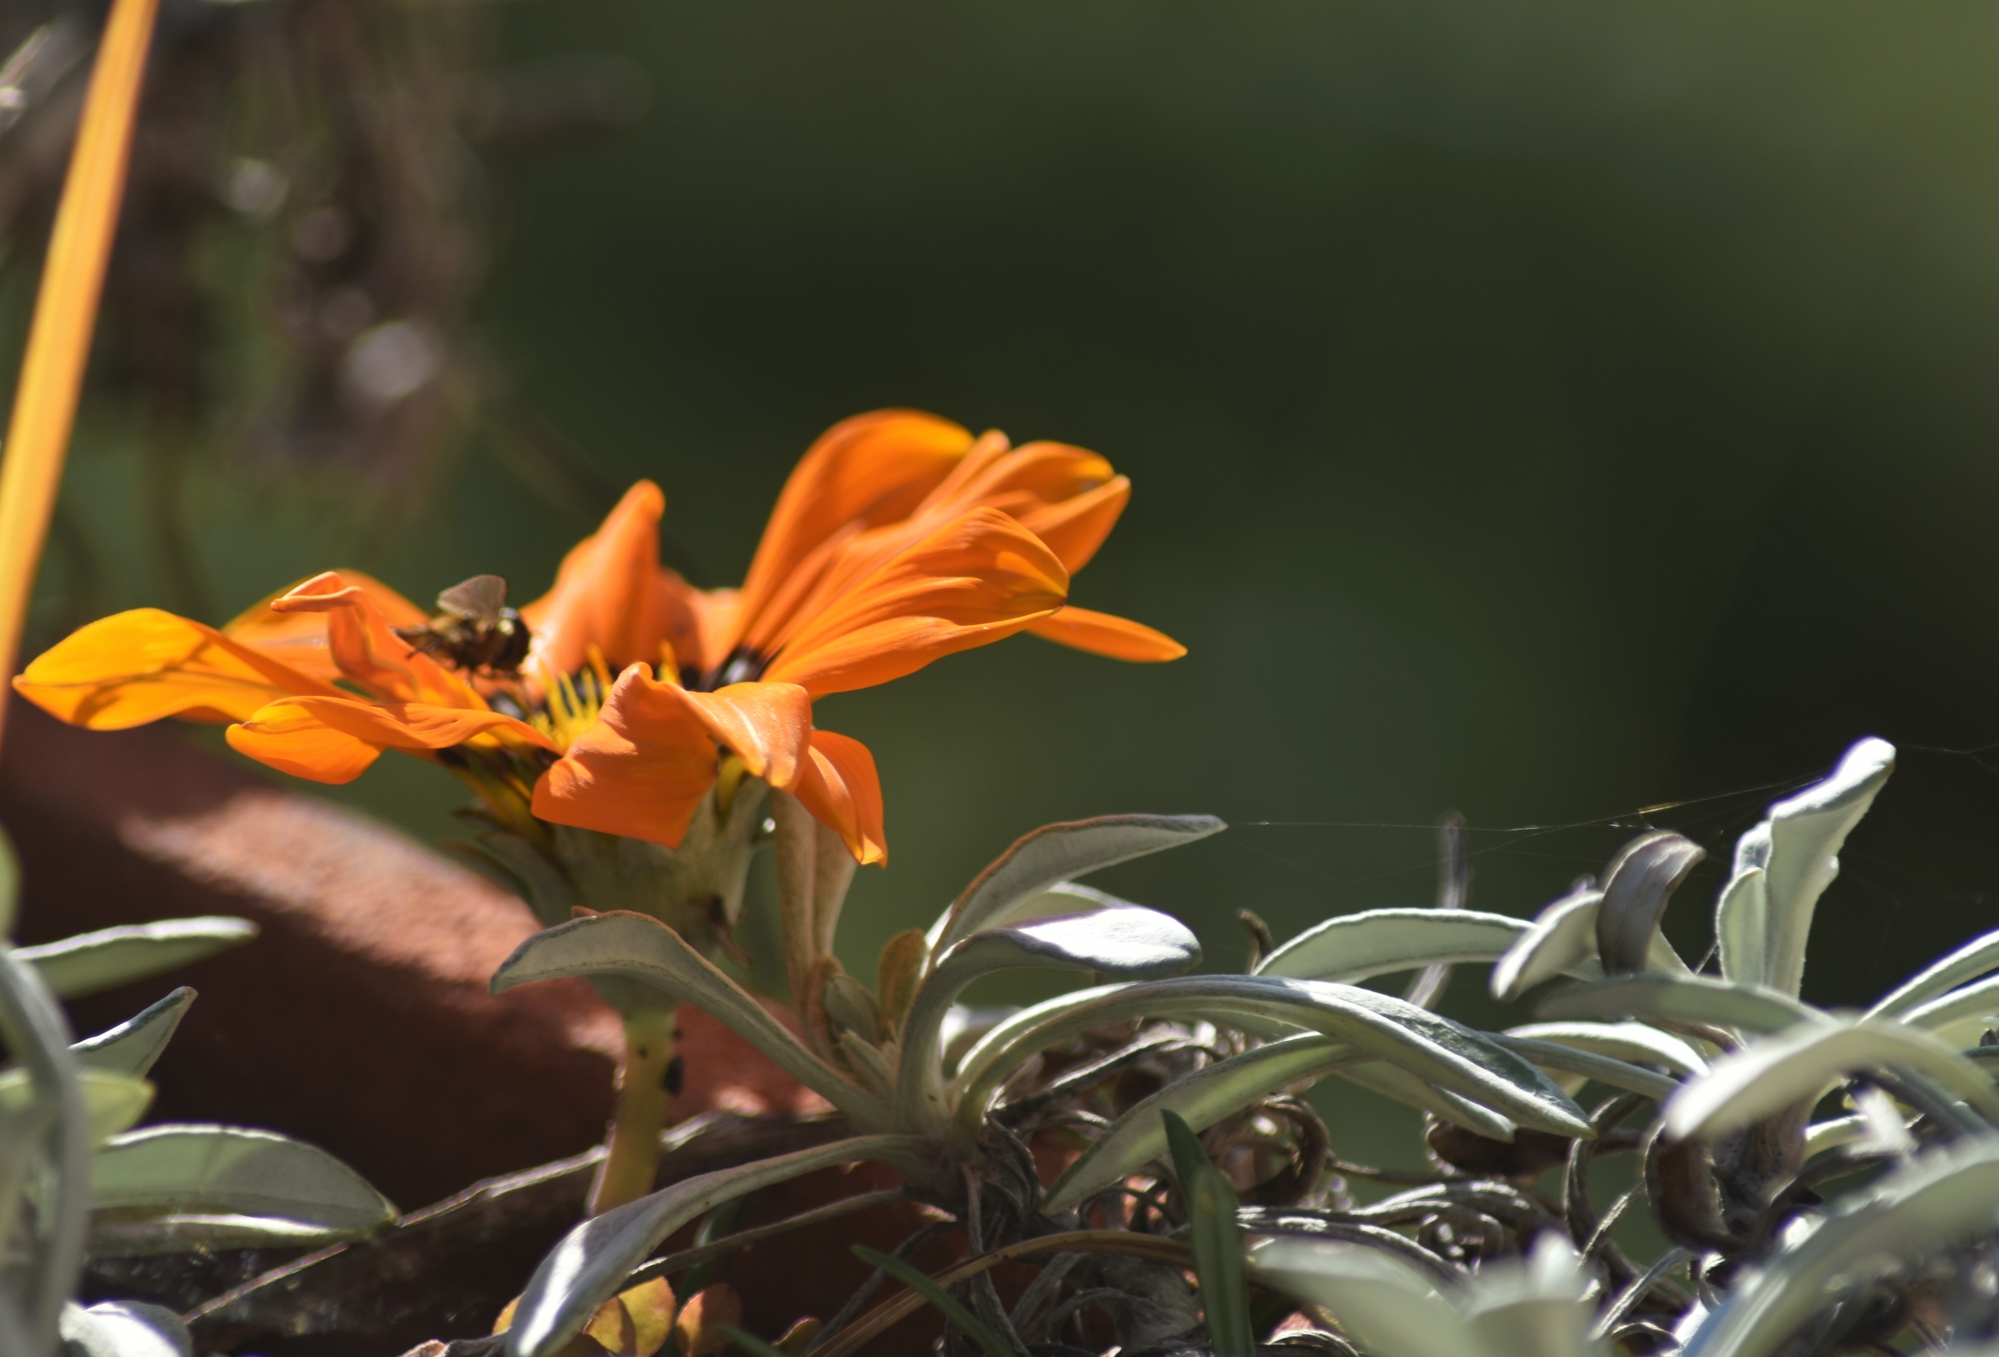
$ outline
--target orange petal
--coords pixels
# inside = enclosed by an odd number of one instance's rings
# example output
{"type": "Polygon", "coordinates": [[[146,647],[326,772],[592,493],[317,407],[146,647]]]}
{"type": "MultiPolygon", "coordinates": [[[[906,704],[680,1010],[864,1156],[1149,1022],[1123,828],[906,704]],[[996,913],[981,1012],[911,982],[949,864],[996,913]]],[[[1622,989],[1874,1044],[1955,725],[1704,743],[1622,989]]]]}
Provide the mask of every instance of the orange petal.
{"type": "Polygon", "coordinates": [[[366,589],[347,581],[338,571],[319,574],[268,605],[278,615],[323,614],[329,652],[341,675],[379,699],[485,710],[486,702],[467,682],[397,636],[366,589]]]}
{"type": "Polygon", "coordinates": [[[805,614],[762,677],[767,681],[800,683],[814,697],[875,685],[909,673],[944,655],[1001,639],[1064,604],[1068,574],[1041,540],[1002,513],[982,508],[938,528],[877,567],[836,598],[805,614]]]}
{"type": "Polygon", "coordinates": [[[532,811],[541,820],[678,846],[700,802],[716,778],[718,757],[714,739],[678,685],[653,681],[645,666],[634,664],[619,677],[596,722],[572,743],[568,752],[536,783],[532,811]]]}
{"type": "Polygon", "coordinates": [[[659,525],[666,499],[654,482],[635,482],[595,533],[565,555],[551,592],[520,609],[536,638],[535,654],[550,673],[573,674],[584,667],[594,645],[615,669],[640,661],[657,662],[663,643],[671,649],[680,668],[705,668],[720,659],[708,657],[711,640],[733,614],[732,595],[705,594],[659,564],[659,525]]]}
{"type": "Polygon", "coordinates": [[[1030,624],[1026,629],[1048,640],[1115,659],[1137,662],[1160,662],[1179,658],[1187,652],[1185,647],[1158,631],[1129,619],[1069,606],[1056,613],[1030,624]]]}
{"type": "Polygon", "coordinates": [[[344,783],[359,775],[385,747],[424,752],[461,745],[485,734],[541,748],[550,748],[547,738],[524,723],[497,712],[415,703],[377,703],[355,698],[305,696],[276,700],[226,732],[231,748],[281,771],[320,782],[344,783]]]}
{"type": "Polygon", "coordinates": [[[337,694],[339,690],[234,641],[209,626],[154,609],[137,609],[91,623],[33,661],[14,681],[17,690],[48,712],[69,723],[102,730],[126,729],[168,716],[218,723],[244,719],[278,696],[289,694],[337,694]]]}
{"type": "Polygon", "coordinates": [[[834,533],[850,525],[874,527],[906,518],[964,457],[974,443],[968,430],[935,416],[907,410],[883,410],[843,420],[818,438],[791,474],[781,492],[743,586],[742,618],[748,627],[809,555],[834,533]]]}
{"type": "Polygon", "coordinates": [[[1014,512],[1016,507],[1056,504],[1100,487],[1114,476],[1108,460],[1090,450],[1039,440],[982,461],[968,457],[959,472],[932,494],[918,514],[955,513],[983,505],[1014,512]]]}
{"type": "Polygon", "coordinates": [[[797,779],[811,730],[811,699],[804,688],[789,683],[749,682],[730,685],[712,693],[687,692],[672,684],[654,685],[679,695],[717,743],[738,754],[751,774],[778,788],[789,788],[797,779]]]}
{"type": "MultiPolygon", "coordinates": [[[[303,672],[330,682],[342,677],[328,645],[326,620],[323,614],[272,611],[272,603],[307,582],[302,580],[266,596],[223,626],[223,634],[303,672]]],[[[336,572],[349,586],[357,588],[372,602],[391,628],[423,625],[429,619],[424,610],[394,590],[362,572],[344,568],[336,572]]]]}
{"type": "Polygon", "coordinates": [[[839,833],[847,848],[861,865],[887,864],[884,827],[882,794],[876,767],[870,751],[860,741],[829,731],[811,731],[810,760],[792,792],[813,816],[839,833]]]}
{"type": "Polygon", "coordinates": [[[1130,497],[1130,479],[1119,475],[1096,488],[1061,501],[1016,514],[1020,522],[1048,545],[1072,576],[1081,570],[1093,557],[1123,512],[1130,497]]]}

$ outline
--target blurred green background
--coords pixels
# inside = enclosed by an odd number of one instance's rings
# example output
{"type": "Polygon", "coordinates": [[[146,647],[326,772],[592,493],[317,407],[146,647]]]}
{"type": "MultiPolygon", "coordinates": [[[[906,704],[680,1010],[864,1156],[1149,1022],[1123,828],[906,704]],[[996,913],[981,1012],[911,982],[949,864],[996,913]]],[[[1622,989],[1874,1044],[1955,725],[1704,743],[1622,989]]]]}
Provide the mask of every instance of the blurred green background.
{"type": "MultiPolygon", "coordinates": [[[[1732,837],[1863,733],[1896,740],[1904,762],[1822,906],[1808,993],[1859,1001],[1992,920],[1999,879],[1992,526],[1999,487],[1999,14],[1986,4],[1329,3],[1025,0],[1008,5],[567,0],[480,9],[467,66],[649,92],[621,132],[554,148],[464,152],[485,250],[456,338],[553,463],[468,416],[429,476],[356,497],[339,460],[191,453],[182,487],[194,584],[214,621],[302,574],[352,564],[421,599],[474,572],[501,572],[531,598],[605,495],[644,475],[664,485],[674,553],[704,585],[737,581],[790,463],[834,419],[891,403],[1101,450],[1137,482],[1132,508],[1074,597],[1157,625],[1191,648],[1176,665],[1130,668],[1022,638],[820,706],[819,722],[870,744],[886,784],[892,866],[862,874],[847,911],[842,951],[863,974],[890,933],[929,920],[994,853],[1035,824],[1117,810],[1216,812],[1235,828],[1191,849],[1103,874],[1101,885],[1188,917],[1219,967],[1240,964],[1244,906],[1285,935],[1328,914],[1435,898],[1437,817],[1457,808],[1472,826],[1475,907],[1531,913],[1645,825],[1680,826],[1711,848],[1668,923],[1696,956],[1732,837]]],[[[109,401],[87,420],[64,494],[71,550],[44,571],[42,640],[68,622],[82,581],[96,610],[172,601],[149,529],[148,427],[109,401]]],[[[443,771],[389,758],[339,797],[428,838],[451,834],[461,790],[443,771]]],[[[241,301],[245,227],[202,235],[204,285],[241,301]]],[[[12,354],[32,276],[17,250],[5,278],[12,354]]],[[[250,156],[260,127],[254,100],[223,119],[250,156]]],[[[225,311],[211,346],[248,345],[225,311]]],[[[1452,1006],[1479,1012],[1469,974],[1452,1006]]]]}

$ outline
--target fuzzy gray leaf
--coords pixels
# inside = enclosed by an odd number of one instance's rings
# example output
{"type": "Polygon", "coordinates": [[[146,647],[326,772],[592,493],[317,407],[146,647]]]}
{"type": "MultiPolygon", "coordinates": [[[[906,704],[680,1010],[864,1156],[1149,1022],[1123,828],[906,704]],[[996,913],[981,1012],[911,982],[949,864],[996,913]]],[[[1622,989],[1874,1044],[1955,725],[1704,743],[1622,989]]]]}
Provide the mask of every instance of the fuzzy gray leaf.
{"type": "Polygon", "coordinates": [[[255,937],[258,928],[249,920],[224,915],[176,919],[108,928],[17,951],[16,956],[36,966],[53,992],[65,998],[81,997],[195,962],[255,937]]]}

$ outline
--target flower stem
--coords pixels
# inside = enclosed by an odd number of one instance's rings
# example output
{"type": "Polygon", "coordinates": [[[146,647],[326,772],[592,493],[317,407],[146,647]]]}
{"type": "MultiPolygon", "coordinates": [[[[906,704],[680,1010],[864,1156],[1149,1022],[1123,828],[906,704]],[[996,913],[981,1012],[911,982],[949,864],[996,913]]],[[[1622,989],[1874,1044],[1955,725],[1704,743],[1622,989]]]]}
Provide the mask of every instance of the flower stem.
{"type": "Polygon", "coordinates": [[[607,1153],[592,1188],[589,1210],[593,1216],[651,1193],[660,1155],[660,1136],[669,1095],[666,1085],[678,1038],[676,1009],[634,1009],[624,1014],[625,1052],[619,1075],[616,1105],[607,1143],[607,1153]]]}
{"type": "Polygon", "coordinates": [[[116,0],[103,33],[52,233],[0,467],[0,677],[11,674],[66,454],[118,214],[157,0],[116,0]]]}

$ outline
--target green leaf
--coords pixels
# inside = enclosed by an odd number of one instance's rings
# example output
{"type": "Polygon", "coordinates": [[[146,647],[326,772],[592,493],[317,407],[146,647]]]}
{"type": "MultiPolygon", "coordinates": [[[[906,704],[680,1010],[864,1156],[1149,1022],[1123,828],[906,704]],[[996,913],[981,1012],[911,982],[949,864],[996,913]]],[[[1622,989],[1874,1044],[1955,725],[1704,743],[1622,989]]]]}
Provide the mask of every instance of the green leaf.
{"type": "Polygon", "coordinates": [[[505,1344],[509,1357],[555,1357],[662,1241],[724,1201],[827,1167],[864,1160],[885,1162],[907,1171],[921,1172],[929,1147],[918,1138],[878,1135],[858,1137],[695,1176],[594,1217],[573,1228],[541,1262],[524,1290],[505,1344]]]}
{"type": "Polygon", "coordinates": [[[1889,1270],[1951,1246],[1987,1237],[1999,1212],[1999,1141],[1983,1137],[1964,1140],[1945,1150],[1913,1162],[1878,1181],[1858,1203],[1830,1215],[1807,1238],[1743,1280],[1727,1301],[1701,1325],[1683,1351],[1683,1357],[1767,1357],[1779,1351],[1802,1326],[1856,1287],[1889,1270]]]}
{"type": "Polygon", "coordinates": [[[1494,1140],[1512,1143],[1519,1128],[1510,1119],[1462,1096],[1437,1087],[1400,1066],[1378,1060],[1342,1066],[1332,1071],[1333,1075],[1382,1096],[1494,1140]]]}
{"type": "Polygon", "coordinates": [[[396,1208],[348,1166],[317,1147],[273,1133],[219,1125],[171,1124],[144,1128],[111,1138],[91,1162],[91,1204],[98,1211],[270,1217],[330,1231],[359,1234],[385,1225],[397,1216],[396,1208]]]}
{"type": "Polygon", "coordinates": [[[1171,1109],[1160,1112],[1183,1201],[1190,1214],[1188,1236],[1211,1343],[1218,1357],[1254,1357],[1255,1341],[1250,1319],[1243,1237],[1236,1218],[1238,1201],[1226,1179],[1212,1163],[1188,1124],[1171,1109]]]}
{"type": "Polygon", "coordinates": [[[1751,1032],[1776,1032],[1802,1021],[1831,1021],[1823,1014],[1773,990],[1697,974],[1675,975],[1649,973],[1568,987],[1547,996],[1538,1007],[1539,1016],[1552,1019],[1638,1017],[1733,1028],[1751,1032]]]}
{"type": "Polygon", "coordinates": [[[1493,961],[1505,953],[1532,925],[1509,916],[1457,909],[1401,908],[1372,910],[1327,920],[1284,943],[1258,964],[1256,974],[1355,983],[1381,974],[1433,965],[1493,961]]]}
{"type": "Polygon", "coordinates": [[[981,873],[933,928],[929,938],[933,954],[1001,921],[1012,908],[1058,884],[1114,864],[1192,842],[1227,828],[1222,821],[1211,816],[1120,815],[1047,825],[1021,838],[981,873]]]}
{"type": "Polygon", "coordinates": [[[1999,930],[1983,935],[1936,962],[1882,997],[1865,1015],[1869,1017],[1902,1017],[1936,997],[1947,993],[1962,983],[1999,969],[1999,930]]]}
{"type": "Polygon", "coordinates": [[[1535,986],[1562,974],[1576,974],[1587,965],[1599,976],[1602,970],[1596,959],[1596,920],[1603,893],[1592,886],[1584,886],[1545,907],[1493,966],[1488,986],[1495,997],[1511,1001],[1535,986]]]}
{"type": "Polygon", "coordinates": [[[1910,1026],[1930,1031],[1952,1047],[1976,1045],[1985,1030],[1999,1026],[1999,977],[1992,977],[1924,1002],[1901,1014],[1900,1021],[1910,1026]]]}
{"type": "Polygon", "coordinates": [[[226,916],[206,916],[108,928],[17,951],[18,957],[36,966],[53,992],[65,998],[81,997],[192,963],[252,939],[259,930],[250,920],[226,916]]]}
{"type": "Polygon", "coordinates": [[[1191,931],[1170,915],[1136,906],[1121,906],[1085,914],[1043,919],[973,933],[941,953],[912,1001],[903,1027],[896,1093],[899,1124],[908,1130],[938,1123],[946,1114],[940,1055],[942,1022],[954,1002],[968,985],[982,976],[1009,969],[1058,969],[1092,971],[1119,978],[1146,979],[1177,974],[1200,961],[1200,945],[1191,931]]]}
{"type": "Polygon", "coordinates": [[[1679,1081],[1616,1058],[1573,1046],[1504,1034],[1495,1034],[1493,1040],[1543,1069],[1582,1076],[1610,1086],[1643,1094],[1654,1099],[1665,1099],[1679,1087],[1679,1081]]]}
{"type": "Polygon", "coordinates": [[[1508,1029],[1506,1036],[1554,1043],[1605,1055],[1636,1064],[1655,1064],[1683,1077],[1704,1073],[1709,1066],[1705,1057],[1684,1039],[1642,1023],[1550,1022],[1524,1025],[1508,1029]]]}
{"type": "Polygon", "coordinates": [[[1647,969],[1649,959],[1658,944],[1660,921],[1671,896],[1693,867],[1706,856],[1704,849],[1676,832],[1661,830],[1642,835],[1625,845],[1612,860],[1605,873],[1603,893],[1596,912],[1596,952],[1606,972],[1633,973],[1647,969]]]}
{"type": "Polygon", "coordinates": [[[55,1347],[62,1306],[71,1294],[82,1264],[85,1239],[90,1142],[85,1098],[69,1045],[72,1038],[60,1009],[41,975],[11,947],[0,943],[0,1038],[30,1084],[31,1110],[3,1129],[13,1132],[0,1146],[0,1238],[22,1241],[19,1213],[24,1178],[39,1167],[35,1229],[26,1237],[26,1264],[9,1290],[17,1305],[0,1308],[9,1322],[0,1340],[24,1352],[46,1352],[55,1347]]]}
{"type": "Polygon", "coordinates": [[[1844,1023],[1815,1020],[1717,1058],[1707,1074],[1684,1085],[1663,1108],[1666,1133],[1677,1138],[1721,1135],[1796,1105],[1816,1102],[1829,1086],[1850,1074],[1871,1069],[1907,1070],[1921,1075],[1972,1106],[1990,1121],[1999,1122],[1999,1094],[1986,1074],[1929,1033],[1891,1023],[1874,1021],[1844,1023]]]}
{"type": "MultiPolygon", "coordinates": [[[[94,1146],[138,1123],[154,1097],[154,1087],[144,1079],[113,1071],[85,1068],[78,1071],[90,1142],[94,1146]]],[[[0,1072],[0,1114],[11,1124],[26,1125],[37,1099],[28,1071],[16,1068],[0,1072]]]]}
{"type": "Polygon", "coordinates": [[[1793,998],[1800,993],[1808,938],[1817,900],[1839,871],[1837,853],[1894,769],[1895,749],[1885,741],[1869,737],[1852,746],[1829,778],[1771,807],[1767,820],[1743,836],[1736,855],[1736,872],[1717,910],[1717,935],[1721,942],[1723,975],[1730,980],[1761,984],[1793,998]],[[1763,874],[1760,891],[1738,883],[1757,870],[1763,874]]]}
{"type": "Polygon", "coordinates": [[[637,912],[612,911],[573,920],[528,937],[495,973],[490,988],[497,994],[523,983],[567,976],[614,977],[650,987],[668,1001],[693,1003],[759,1048],[783,1070],[864,1125],[885,1125],[889,1114],[881,1100],[852,1084],[824,1063],[752,997],[662,922],[637,912]]]}
{"type": "Polygon", "coordinates": [[[188,1329],[176,1313],[162,1306],[137,1302],[109,1301],[86,1308],[73,1303],[64,1306],[60,1326],[64,1357],[191,1357],[192,1343],[188,1329]]]}
{"type": "Polygon", "coordinates": [[[1085,991],[1031,1007],[996,1025],[966,1056],[954,1085],[958,1133],[974,1133],[998,1084],[1031,1054],[1099,1025],[1156,1015],[1210,1022],[1236,1031],[1284,1025],[1351,1043],[1438,1086],[1483,1105],[1520,1124],[1565,1135],[1589,1137],[1588,1124],[1572,1100],[1541,1071],[1486,1036],[1403,1000],[1355,986],[1263,976],[1202,975],[1085,991]]]}
{"type": "Polygon", "coordinates": [[[1367,1057],[1355,1047],[1317,1035],[1305,1035],[1263,1046],[1205,1067],[1138,1102],[1104,1131],[1049,1189],[1042,1210],[1051,1213],[1067,1209],[1121,1180],[1168,1149],[1161,1113],[1169,1110],[1198,1132],[1283,1088],[1316,1078],[1343,1063],[1367,1057]]]}
{"type": "Polygon", "coordinates": [[[853,1245],[852,1250],[862,1261],[891,1275],[914,1291],[942,1313],[989,1357],[1014,1357],[1013,1350],[946,1290],[927,1275],[904,1261],[863,1245],[853,1245]]]}
{"type": "Polygon", "coordinates": [[[1362,1340],[1373,1357],[1495,1357],[1452,1303],[1437,1293],[1430,1280],[1407,1263],[1376,1250],[1293,1236],[1258,1241],[1248,1257],[1256,1281],[1331,1312],[1345,1330],[1362,1340]]]}
{"type": "Polygon", "coordinates": [[[197,994],[194,989],[184,986],[176,989],[128,1021],[71,1047],[72,1054],[80,1064],[88,1067],[136,1076],[144,1076],[162,1053],[197,994]]]}

